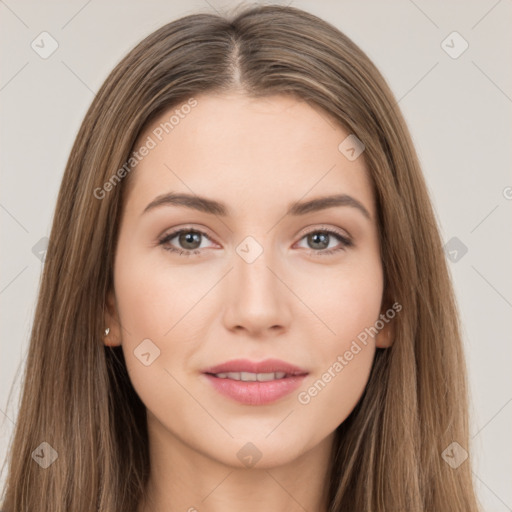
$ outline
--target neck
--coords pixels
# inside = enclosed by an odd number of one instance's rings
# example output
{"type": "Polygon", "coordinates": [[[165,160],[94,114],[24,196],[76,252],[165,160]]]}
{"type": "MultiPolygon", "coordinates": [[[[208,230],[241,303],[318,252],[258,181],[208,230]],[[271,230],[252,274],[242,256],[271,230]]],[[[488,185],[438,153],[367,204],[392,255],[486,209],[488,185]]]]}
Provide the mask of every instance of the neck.
{"type": "Polygon", "coordinates": [[[229,512],[233,511],[258,512],[262,510],[271,510],[277,512],[303,512],[307,510],[321,512],[327,512],[327,483],[329,479],[329,464],[334,434],[330,435],[312,449],[289,461],[279,465],[245,468],[230,466],[212,458],[186,444],[173,435],[156,420],[148,415],[148,430],[150,442],[150,475],[146,493],[147,499],[140,503],[137,512],[229,512]]]}

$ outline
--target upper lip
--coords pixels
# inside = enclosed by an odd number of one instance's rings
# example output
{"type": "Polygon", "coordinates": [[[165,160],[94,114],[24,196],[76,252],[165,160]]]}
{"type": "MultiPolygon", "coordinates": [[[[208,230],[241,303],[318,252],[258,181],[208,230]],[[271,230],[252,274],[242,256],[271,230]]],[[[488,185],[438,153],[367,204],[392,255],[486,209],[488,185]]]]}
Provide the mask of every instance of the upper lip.
{"type": "Polygon", "coordinates": [[[307,371],[299,367],[278,359],[268,359],[257,362],[244,359],[235,359],[205,369],[202,373],[214,374],[236,372],[263,373],[270,373],[283,372],[287,375],[307,375],[307,371]]]}

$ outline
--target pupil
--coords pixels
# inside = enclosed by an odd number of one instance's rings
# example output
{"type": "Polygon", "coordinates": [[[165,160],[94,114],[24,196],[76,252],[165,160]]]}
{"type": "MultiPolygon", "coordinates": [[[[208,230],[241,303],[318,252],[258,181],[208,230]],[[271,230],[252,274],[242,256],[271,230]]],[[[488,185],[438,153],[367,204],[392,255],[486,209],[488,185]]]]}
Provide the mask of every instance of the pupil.
{"type": "Polygon", "coordinates": [[[328,245],[328,239],[329,235],[326,233],[316,233],[312,235],[310,235],[310,240],[312,240],[314,244],[315,243],[320,243],[321,247],[319,248],[323,249],[327,247],[328,245]]]}
{"type": "Polygon", "coordinates": [[[196,249],[200,244],[200,238],[201,234],[199,233],[192,232],[188,232],[186,233],[182,233],[180,236],[180,243],[187,249],[196,249]],[[194,243],[199,244],[196,246],[190,247],[186,244],[190,244],[194,245],[194,243]]]}

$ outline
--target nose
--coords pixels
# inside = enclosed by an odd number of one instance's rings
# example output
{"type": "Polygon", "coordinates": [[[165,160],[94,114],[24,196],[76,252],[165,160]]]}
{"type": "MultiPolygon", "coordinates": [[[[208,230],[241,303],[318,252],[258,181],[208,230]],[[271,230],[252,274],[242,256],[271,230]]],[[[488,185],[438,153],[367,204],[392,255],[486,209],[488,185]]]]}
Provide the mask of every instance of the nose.
{"type": "Polygon", "coordinates": [[[275,258],[270,258],[270,250],[264,250],[254,261],[248,262],[237,254],[234,255],[233,269],[227,277],[228,281],[226,305],[224,311],[224,323],[227,329],[234,331],[243,331],[255,337],[273,335],[277,335],[289,328],[291,317],[290,302],[294,297],[280,275],[280,267],[275,258]]]}

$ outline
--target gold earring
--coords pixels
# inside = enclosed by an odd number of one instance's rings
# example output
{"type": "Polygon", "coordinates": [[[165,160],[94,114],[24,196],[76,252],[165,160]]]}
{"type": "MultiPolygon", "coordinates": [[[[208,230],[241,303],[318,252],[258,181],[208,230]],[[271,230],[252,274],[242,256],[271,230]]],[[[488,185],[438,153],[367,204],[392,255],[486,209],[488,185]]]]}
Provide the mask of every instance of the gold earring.
{"type": "Polygon", "coordinates": [[[110,332],[110,328],[108,327],[107,327],[104,332],[104,335],[107,336],[108,336],[109,332],[110,332]]]}

